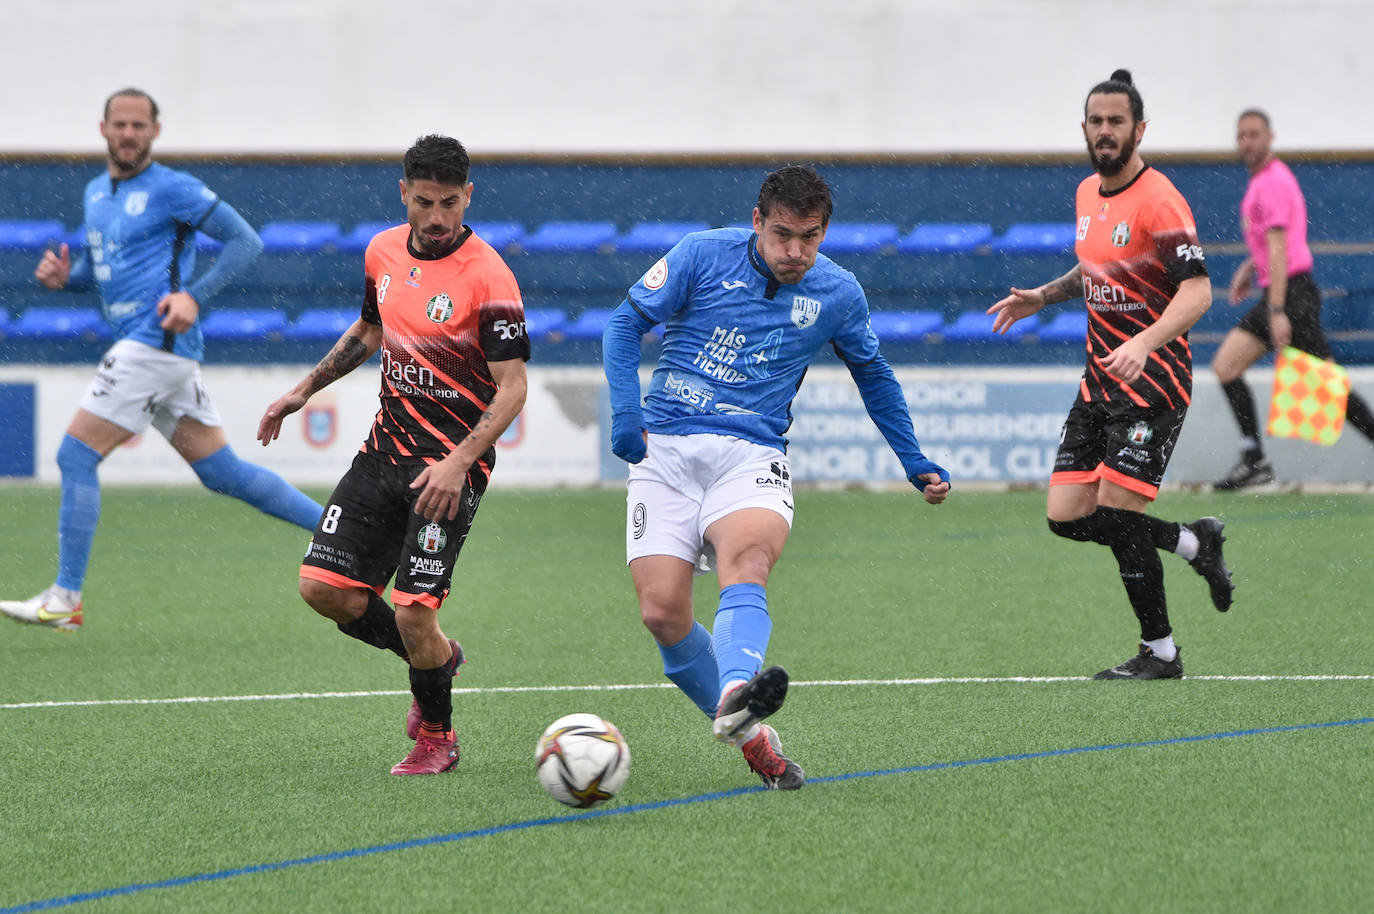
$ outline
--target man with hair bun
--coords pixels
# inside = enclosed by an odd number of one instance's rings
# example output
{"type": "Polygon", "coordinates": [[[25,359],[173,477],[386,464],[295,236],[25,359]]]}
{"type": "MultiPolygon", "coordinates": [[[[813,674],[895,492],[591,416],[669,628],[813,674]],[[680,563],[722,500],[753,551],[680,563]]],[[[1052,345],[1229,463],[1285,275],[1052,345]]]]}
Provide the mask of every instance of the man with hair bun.
{"type": "Polygon", "coordinates": [[[1096,674],[1097,679],[1181,678],[1183,667],[1167,613],[1160,549],[1181,555],[1207,582],[1217,611],[1230,609],[1233,586],[1222,555],[1222,522],[1210,516],[1186,524],[1165,521],[1144,513],[1156,497],[1191,400],[1192,367],[1187,332],[1211,304],[1211,286],[1189,205],[1166,177],[1143,162],[1137,147],[1146,129],[1143,102],[1128,71],[1119,69],[1087,94],[1082,129],[1095,175],[1083,179],[1076,194],[1078,265],[1061,277],[1034,289],[1015,288],[988,310],[999,333],[1052,303],[1084,296],[1089,316],[1085,369],[1060,439],[1047,500],[1048,527],[1058,536],[1110,546],[1141,632],[1136,656],[1096,674]]]}

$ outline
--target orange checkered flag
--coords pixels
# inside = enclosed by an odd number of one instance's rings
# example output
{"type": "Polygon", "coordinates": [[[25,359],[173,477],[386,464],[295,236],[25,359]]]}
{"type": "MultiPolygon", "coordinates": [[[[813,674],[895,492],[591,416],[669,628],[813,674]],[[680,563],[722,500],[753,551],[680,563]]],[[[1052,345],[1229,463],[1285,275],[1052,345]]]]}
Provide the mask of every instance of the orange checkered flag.
{"type": "Polygon", "coordinates": [[[1301,439],[1328,446],[1337,442],[1343,428],[1350,385],[1347,372],[1333,361],[1326,361],[1290,346],[1283,349],[1276,358],[1268,431],[1271,436],[1301,439]]]}

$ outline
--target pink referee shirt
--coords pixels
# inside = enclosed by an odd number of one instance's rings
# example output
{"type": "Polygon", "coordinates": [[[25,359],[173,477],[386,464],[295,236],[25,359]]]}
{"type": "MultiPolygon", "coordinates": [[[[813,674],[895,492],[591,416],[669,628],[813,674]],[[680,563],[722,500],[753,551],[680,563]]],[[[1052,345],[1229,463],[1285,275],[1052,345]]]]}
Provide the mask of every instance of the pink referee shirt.
{"type": "Polygon", "coordinates": [[[1272,159],[1251,177],[1241,204],[1241,225],[1247,247],[1256,267],[1256,282],[1259,287],[1267,288],[1270,282],[1266,233],[1273,228],[1284,228],[1286,235],[1288,276],[1312,271],[1313,257],[1307,242],[1307,213],[1305,201],[1296,178],[1285,164],[1276,158],[1272,159]]]}

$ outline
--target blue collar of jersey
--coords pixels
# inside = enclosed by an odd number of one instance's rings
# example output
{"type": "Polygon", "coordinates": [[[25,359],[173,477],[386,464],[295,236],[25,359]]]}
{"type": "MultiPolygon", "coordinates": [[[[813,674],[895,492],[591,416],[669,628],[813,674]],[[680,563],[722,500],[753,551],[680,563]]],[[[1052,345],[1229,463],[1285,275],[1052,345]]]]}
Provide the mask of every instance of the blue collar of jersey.
{"type": "Polygon", "coordinates": [[[772,301],[781,285],[757,251],[757,245],[758,237],[757,233],[752,233],[748,242],[748,258],[752,268],[767,280],[767,284],[764,294],[765,299],[772,301]]]}

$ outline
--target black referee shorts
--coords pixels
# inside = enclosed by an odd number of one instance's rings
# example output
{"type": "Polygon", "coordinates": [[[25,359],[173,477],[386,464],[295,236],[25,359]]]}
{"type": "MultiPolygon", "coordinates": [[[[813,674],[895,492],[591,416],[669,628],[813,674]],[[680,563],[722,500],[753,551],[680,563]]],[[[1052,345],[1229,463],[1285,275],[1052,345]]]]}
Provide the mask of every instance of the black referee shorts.
{"type": "MultiPolygon", "coordinates": [[[[1288,277],[1284,306],[1292,328],[1292,346],[1323,359],[1331,358],[1331,349],[1321,324],[1322,303],[1319,290],[1310,272],[1288,277]]],[[[1260,302],[1241,318],[1236,326],[1261,340],[1267,348],[1273,349],[1269,331],[1269,312],[1266,294],[1261,294],[1260,302]]]]}

